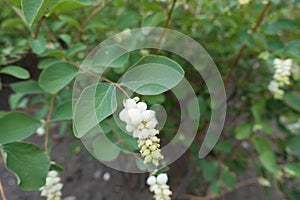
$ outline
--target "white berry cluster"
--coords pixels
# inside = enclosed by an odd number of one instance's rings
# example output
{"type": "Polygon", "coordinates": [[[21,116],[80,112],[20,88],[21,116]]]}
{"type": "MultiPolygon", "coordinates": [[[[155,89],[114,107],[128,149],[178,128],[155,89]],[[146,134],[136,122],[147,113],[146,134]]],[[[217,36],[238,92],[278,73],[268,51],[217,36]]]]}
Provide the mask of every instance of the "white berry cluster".
{"type": "Polygon", "coordinates": [[[144,158],[144,163],[149,164],[147,163],[152,163],[157,166],[159,164],[159,160],[163,159],[160,148],[160,139],[156,136],[160,132],[154,128],[159,124],[155,116],[155,111],[151,110],[147,110],[147,104],[143,102],[139,102],[140,98],[136,97],[132,99],[127,99],[123,101],[124,108],[119,114],[119,118],[126,123],[126,131],[131,132],[134,138],[138,138],[138,145],[141,154],[144,158]]]}
{"type": "Polygon", "coordinates": [[[239,5],[246,5],[246,4],[250,3],[250,0],[238,0],[239,5]]]}
{"type": "Polygon", "coordinates": [[[167,184],[168,178],[167,174],[163,173],[161,174],[160,174],[156,177],[152,175],[148,177],[147,182],[147,183],[150,187],[150,191],[154,193],[154,199],[157,200],[171,200],[171,197],[172,193],[169,186],[167,184]]]}
{"type": "Polygon", "coordinates": [[[292,132],[294,134],[300,134],[300,119],[297,119],[299,120],[293,123],[291,123],[286,126],[288,130],[292,132]]]}
{"type": "Polygon", "coordinates": [[[58,172],[54,170],[48,172],[48,176],[46,179],[46,184],[42,187],[40,188],[41,194],[41,196],[46,197],[47,197],[47,200],[61,200],[62,193],[61,190],[63,188],[63,184],[59,182],[61,181],[60,177],[58,177],[58,172]]]}
{"type": "Polygon", "coordinates": [[[278,58],[275,58],[273,62],[275,68],[275,72],[273,76],[273,79],[269,84],[268,88],[273,95],[275,99],[280,99],[283,97],[284,91],[282,88],[287,85],[290,85],[290,78],[292,71],[292,67],[293,63],[291,59],[287,59],[283,60],[278,58]]]}

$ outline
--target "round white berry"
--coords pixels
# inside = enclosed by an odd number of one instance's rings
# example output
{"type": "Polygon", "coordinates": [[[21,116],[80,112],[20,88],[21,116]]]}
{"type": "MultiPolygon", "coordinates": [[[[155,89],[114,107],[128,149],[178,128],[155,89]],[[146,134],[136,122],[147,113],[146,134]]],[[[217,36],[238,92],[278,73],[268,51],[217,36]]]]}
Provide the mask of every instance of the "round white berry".
{"type": "Polygon", "coordinates": [[[167,174],[163,173],[164,174],[159,174],[157,177],[157,183],[161,184],[162,185],[166,184],[168,180],[167,174]]]}
{"type": "Polygon", "coordinates": [[[133,108],[128,110],[129,119],[132,124],[136,125],[140,123],[141,123],[142,119],[142,115],[140,111],[137,109],[133,108]]]}
{"type": "Polygon", "coordinates": [[[43,136],[45,133],[45,128],[42,126],[40,127],[36,130],[36,132],[39,136],[43,136]]]}
{"type": "Polygon", "coordinates": [[[141,112],[146,111],[147,107],[147,104],[143,102],[139,102],[138,104],[137,102],[137,110],[138,108],[141,112]]]}
{"type": "Polygon", "coordinates": [[[136,129],[135,126],[131,125],[132,124],[127,124],[125,128],[126,128],[126,131],[131,132],[132,132],[136,129]]]}
{"type": "Polygon", "coordinates": [[[119,116],[120,120],[126,122],[126,124],[129,120],[128,111],[127,109],[123,109],[119,114],[119,116]]]}
{"type": "Polygon", "coordinates": [[[133,99],[127,99],[123,101],[124,107],[130,109],[131,108],[135,108],[136,106],[136,101],[133,99]]]}
{"type": "Polygon", "coordinates": [[[147,180],[147,184],[151,186],[155,184],[156,184],[156,177],[154,176],[149,176],[147,180]]]}
{"type": "Polygon", "coordinates": [[[155,116],[155,111],[151,110],[145,110],[147,111],[143,111],[142,116],[143,117],[143,121],[148,122],[152,120],[155,116]]]}
{"type": "Polygon", "coordinates": [[[154,117],[152,120],[146,123],[146,127],[149,129],[154,129],[158,123],[158,122],[154,117]]]}

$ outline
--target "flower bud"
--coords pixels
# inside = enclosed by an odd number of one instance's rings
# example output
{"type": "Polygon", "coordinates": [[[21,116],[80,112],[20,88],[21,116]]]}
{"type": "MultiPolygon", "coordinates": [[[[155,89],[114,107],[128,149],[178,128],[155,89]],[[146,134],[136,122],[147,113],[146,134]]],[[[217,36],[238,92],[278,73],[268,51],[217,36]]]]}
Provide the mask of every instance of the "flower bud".
{"type": "Polygon", "coordinates": [[[161,175],[160,173],[157,177],[157,183],[158,183],[162,185],[166,184],[168,180],[167,174],[163,173],[161,175]]]}
{"type": "Polygon", "coordinates": [[[138,104],[137,102],[137,109],[141,111],[142,112],[146,111],[147,107],[147,104],[143,102],[139,102],[138,104]]]}
{"type": "Polygon", "coordinates": [[[148,176],[147,183],[147,184],[151,186],[155,184],[156,184],[156,177],[154,176],[150,176],[149,178],[148,176]]]}
{"type": "Polygon", "coordinates": [[[133,124],[136,125],[140,123],[141,123],[142,119],[142,117],[141,113],[138,109],[132,108],[128,110],[129,121],[133,124]]]}

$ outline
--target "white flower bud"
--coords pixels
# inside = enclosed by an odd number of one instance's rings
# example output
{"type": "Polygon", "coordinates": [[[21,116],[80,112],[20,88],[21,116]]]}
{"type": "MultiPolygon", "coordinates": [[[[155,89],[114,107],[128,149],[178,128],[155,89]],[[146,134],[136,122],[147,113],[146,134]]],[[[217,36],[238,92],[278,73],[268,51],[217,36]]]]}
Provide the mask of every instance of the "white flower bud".
{"type": "Polygon", "coordinates": [[[146,127],[149,129],[153,129],[157,126],[158,122],[154,117],[152,120],[146,123],[146,127]]]}
{"type": "Polygon", "coordinates": [[[36,131],[36,132],[39,136],[43,136],[45,134],[45,130],[44,126],[40,126],[36,131]]]}
{"type": "Polygon", "coordinates": [[[148,146],[148,147],[152,145],[152,141],[149,139],[147,139],[146,142],[146,146],[148,146]]]}
{"type": "Polygon", "coordinates": [[[38,190],[42,191],[41,192],[41,196],[47,197],[48,200],[61,200],[62,193],[61,192],[62,187],[63,189],[63,184],[61,183],[60,182],[61,179],[58,176],[58,172],[53,170],[48,172],[48,176],[46,179],[46,184],[38,190]]]}
{"type": "Polygon", "coordinates": [[[140,98],[139,97],[135,97],[132,99],[136,102],[139,102],[140,100],[140,98]]]}
{"type": "Polygon", "coordinates": [[[137,102],[137,109],[141,111],[142,112],[146,111],[147,107],[147,104],[143,102],[139,102],[138,104],[137,102]]]}
{"type": "Polygon", "coordinates": [[[156,177],[154,176],[150,176],[149,178],[148,176],[147,183],[147,184],[151,186],[155,184],[156,184],[156,177]]]}
{"type": "Polygon", "coordinates": [[[126,127],[126,131],[131,132],[132,132],[137,129],[134,128],[136,127],[130,124],[127,124],[126,127]]]}
{"type": "Polygon", "coordinates": [[[126,124],[129,120],[128,111],[127,109],[123,109],[119,114],[119,116],[120,120],[126,122],[126,124]]]}
{"type": "Polygon", "coordinates": [[[128,110],[129,119],[132,124],[136,125],[140,123],[141,123],[142,119],[142,115],[140,111],[138,109],[132,108],[128,110]]]}
{"type": "Polygon", "coordinates": [[[134,138],[140,138],[141,136],[141,131],[139,130],[134,130],[133,135],[134,138]]]}
{"type": "Polygon", "coordinates": [[[152,120],[155,116],[155,111],[151,110],[147,110],[142,113],[143,121],[148,122],[152,120]]]}
{"type": "Polygon", "coordinates": [[[166,184],[168,180],[168,178],[167,174],[163,173],[161,175],[160,173],[157,177],[157,183],[161,184],[162,185],[166,184]]]}
{"type": "Polygon", "coordinates": [[[133,99],[127,99],[123,101],[123,103],[124,107],[128,109],[135,108],[136,108],[136,101],[133,99]]]}

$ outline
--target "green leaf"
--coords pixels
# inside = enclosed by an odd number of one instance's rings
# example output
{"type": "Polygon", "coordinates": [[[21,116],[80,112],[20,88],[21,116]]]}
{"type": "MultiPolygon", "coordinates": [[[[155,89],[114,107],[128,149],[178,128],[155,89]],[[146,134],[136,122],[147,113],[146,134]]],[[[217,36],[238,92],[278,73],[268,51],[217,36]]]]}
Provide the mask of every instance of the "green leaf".
{"type": "Polygon", "coordinates": [[[226,187],[230,189],[234,189],[234,188],[236,185],[237,181],[236,177],[231,174],[228,168],[224,167],[222,171],[221,176],[223,182],[226,186],[226,187]]]}
{"type": "Polygon", "coordinates": [[[58,171],[56,172],[63,173],[64,172],[64,168],[61,166],[53,162],[51,162],[50,169],[53,170],[58,171]]]}
{"type": "Polygon", "coordinates": [[[249,138],[252,132],[252,124],[246,123],[248,124],[244,124],[238,125],[235,129],[235,135],[236,139],[241,140],[243,140],[249,138]]]}
{"type": "Polygon", "coordinates": [[[82,65],[84,67],[88,67],[86,68],[90,69],[96,73],[102,73],[108,68],[106,67],[116,68],[123,67],[127,62],[129,58],[129,54],[125,48],[117,44],[112,44],[114,45],[106,46],[105,47],[98,49],[93,55],[89,55],[93,57],[88,57],[82,65]],[[116,55],[121,55],[120,57],[116,57],[116,55]]]}
{"type": "Polygon", "coordinates": [[[2,148],[5,153],[4,154],[5,161],[6,167],[16,175],[18,179],[18,183],[20,188],[26,190],[37,190],[45,184],[48,172],[50,165],[50,160],[47,154],[46,154],[35,145],[30,143],[20,142],[14,142],[4,145],[2,148]]]}
{"type": "Polygon", "coordinates": [[[25,16],[25,18],[27,22],[30,27],[34,24],[33,23],[40,19],[42,16],[50,12],[58,0],[22,0],[21,3],[23,12],[25,16]]]}
{"type": "Polygon", "coordinates": [[[269,171],[273,173],[276,173],[280,170],[277,167],[276,161],[276,157],[274,153],[270,151],[266,151],[261,153],[260,152],[259,159],[264,167],[269,171]]]}
{"type": "Polygon", "coordinates": [[[59,63],[55,63],[52,65],[43,70],[39,78],[39,86],[45,91],[49,93],[54,94],[58,92],[71,82],[72,80],[75,76],[78,70],[76,67],[69,63],[65,62],[61,62],[59,63]]]}
{"type": "Polygon", "coordinates": [[[62,61],[61,60],[54,58],[45,58],[47,59],[43,59],[40,63],[39,61],[38,68],[40,69],[44,69],[54,64],[54,63],[58,63],[62,61]]]}
{"type": "Polygon", "coordinates": [[[271,146],[268,140],[267,139],[260,136],[253,136],[252,139],[252,141],[257,152],[260,154],[266,151],[272,151],[271,146]]]}
{"type": "Polygon", "coordinates": [[[293,136],[289,138],[288,139],[286,142],[286,151],[291,154],[295,155],[300,156],[300,150],[299,146],[300,142],[300,135],[295,135],[297,136],[293,136]]]}
{"type": "Polygon", "coordinates": [[[297,111],[300,112],[300,99],[298,95],[300,95],[293,92],[288,92],[286,93],[285,94],[283,98],[283,102],[284,100],[285,104],[297,111]]]}
{"type": "Polygon", "coordinates": [[[46,42],[44,38],[45,37],[40,36],[39,37],[35,39],[31,38],[29,39],[29,43],[34,53],[38,54],[38,55],[44,52],[46,48],[46,42]]]}
{"type": "Polygon", "coordinates": [[[260,122],[262,114],[264,110],[266,101],[264,99],[257,102],[254,102],[251,108],[252,114],[253,115],[255,120],[257,123],[260,122]]]}
{"type": "Polygon", "coordinates": [[[159,12],[157,13],[151,14],[145,17],[142,22],[142,27],[155,27],[166,18],[164,17],[163,13],[159,12]]]}
{"type": "Polygon", "coordinates": [[[174,87],[181,81],[184,76],[184,71],[181,66],[172,60],[162,56],[156,56],[150,55],[152,56],[145,56],[140,60],[128,71],[124,75],[121,80],[121,85],[129,88],[133,90],[137,93],[143,95],[153,95],[160,94],[174,87]]]}
{"type": "Polygon", "coordinates": [[[22,25],[23,23],[23,21],[21,19],[17,18],[9,18],[11,19],[7,19],[2,22],[1,27],[3,29],[11,28],[15,28],[19,25],[22,25]]]}
{"type": "Polygon", "coordinates": [[[25,69],[19,66],[7,66],[3,68],[0,71],[0,73],[10,75],[20,79],[28,79],[30,76],[29,72],[25,69]]]}
{"type": "Polygon", "coordinates": [[[300,165],[295,163],[289,163],[288,165],[287,163],[284,167],[284,170],[287,171],[288,174],[294,176],[296,176],[299,180],[300,178],[300,165]]]}
{"type": "Polygon", "coordinates": [[[112,161],[116,159],[120,153],[120,149],[114,144],[104,135],[100,136],[102,137],[98,137],[94,140],[93,145],[94,150],[93,152],[95,157],[104,161],[112,161]]]}
{"type": "Polygon", "coordinates": [[[91,4],[90,0],[61,0],[54,6],[53,11],[54,12],[66,12],[64,11],[72,10],[84,7],[91,5],[91,4]]]}
{"type": "Polygon", "coordinates": [[[218,166],[219,166],[217,161],[205,161],[201,162],[201,170],[202,168],[204,178],[209,181],[214,181],[216,179],[218,172],[218,166]]]}
{"type": "Polygon", "coordinates": [[[53,114],[52,121],[70,120],[72,119],[72,100],[68,100],[64,102],[59,105],[55,110],[53,114]]]}
{"type": "Polygon", "coordinates": [[[217,195],[220,195],[221,193],[221,183],[218,181],[214,181],[216,182],[212,182],[209,187],[209,190],[213,193],[217,195]]]}
{"type": "Polygon", "coordinates": [[[40,125],[40,121],[35,119],[32,117],[26,114],[17,112],[13,112],[8,114],[1,118],[0,119],[0,144],[4,144],[16,141],[21,140],[28,137],[34,133],[40,125]]]}
{"type": "Polygon", "coordinates": [[[116,110],[117,106],[115,92],[116,89],[114,85],[111,85],[107,83],[101,83],[99,84],[95,84],[88,87],[84,89],[77,101],[74,111],[74,121],[76,129],[75,136],[80,138],[96,125],[110,115],[116,110]]]}
{"type": "Polygon", "coordinates": [[[22,94],[36,94],[45,93],[39,86],[37,82],[32,80],[28,80],[28,81],[19,82],[11,84],[10,86],[14,92],[22,94]]]}

